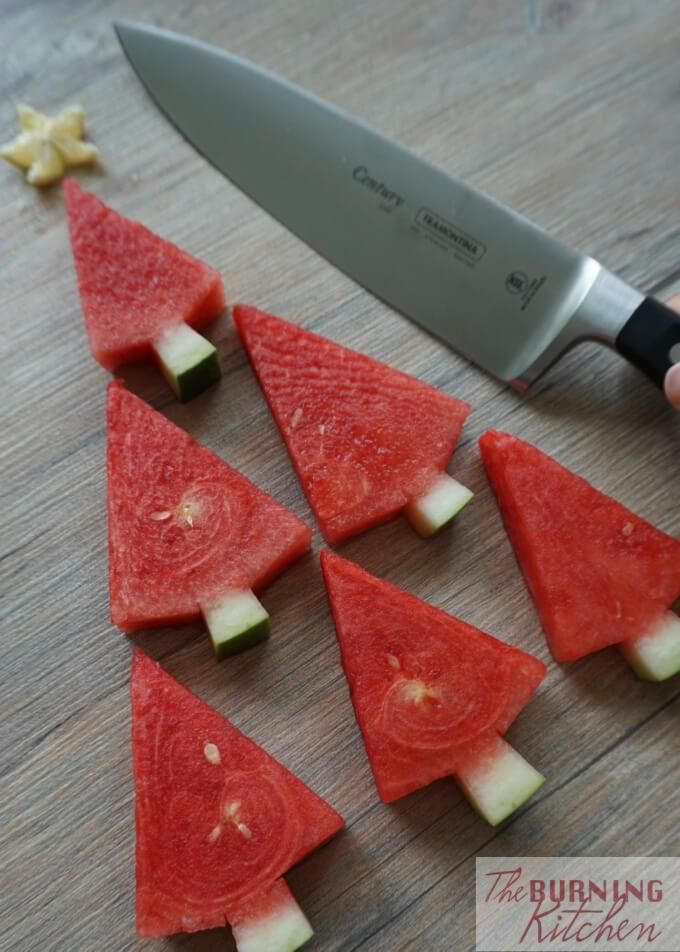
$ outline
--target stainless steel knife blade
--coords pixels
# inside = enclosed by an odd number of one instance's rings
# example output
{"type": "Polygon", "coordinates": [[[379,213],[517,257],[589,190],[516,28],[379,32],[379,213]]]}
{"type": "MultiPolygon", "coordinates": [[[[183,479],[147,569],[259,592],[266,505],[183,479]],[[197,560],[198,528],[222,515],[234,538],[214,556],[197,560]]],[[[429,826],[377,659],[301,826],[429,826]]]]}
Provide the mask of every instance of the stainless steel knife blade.
{"type": "Polygon", "coordinates": [[[157,28],[118,21],[114,26],[128,59],[158,106],[197,150],[262,207],[349,276],[495,376],[523,390],[575,341],[589,337],[614,345],[624,325],[643,305],[643,295],[587,257],[553,238],[533,223],[320,99],[246,60],[192,39],[157,28]]]}

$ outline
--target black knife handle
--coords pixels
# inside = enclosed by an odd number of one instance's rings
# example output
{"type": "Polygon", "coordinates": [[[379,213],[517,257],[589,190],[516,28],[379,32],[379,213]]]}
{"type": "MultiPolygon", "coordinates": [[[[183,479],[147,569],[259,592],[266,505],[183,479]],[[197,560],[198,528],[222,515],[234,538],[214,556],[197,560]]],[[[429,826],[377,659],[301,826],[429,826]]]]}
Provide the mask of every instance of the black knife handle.
{"type": "Polygon", "coordinates": [[[618,352],[646,374],[655,383],[661,388],[666,373],[672,364],[680,361],[680,315],[653,298],[646,297],[628,320],[616,338],[616,348],[618,352]]]}

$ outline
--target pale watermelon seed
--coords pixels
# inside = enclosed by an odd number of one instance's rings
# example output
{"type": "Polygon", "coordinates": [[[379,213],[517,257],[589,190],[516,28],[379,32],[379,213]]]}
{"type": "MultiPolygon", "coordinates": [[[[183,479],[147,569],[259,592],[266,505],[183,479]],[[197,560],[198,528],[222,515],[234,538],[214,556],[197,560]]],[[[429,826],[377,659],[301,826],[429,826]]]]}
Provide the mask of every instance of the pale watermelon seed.
{"type": "Polygon", "coordinates": [[[219,750],[215,744],[209,742],[204,745],[203,754],[210,763],[217,765],[221,763],[221,758],[219,750]]]}
{"type": "Polygon", "coordinates": [[[227,822],[232,822],[240,834],[249,839],[252,837],[252,832],[248,826],[240,820],[239,816],[241,807],[241,801],[232,801],[224,805],[224,817],[227,822]]]}
{"type": "Polygon", "coordinates": [[[221,824],[219,824],[210,832],[208,839],[211,843],[216,841],[220,837],[222,830],[221,824]]]}
{"type": "Polygon", "coordinates": [[[439,694],[438,690],[425,684],[422,680],[411,680],[403,682],[403,690],[406,700],[411,701],[416,704],[420,704],[426,699],[430,698],[434,699],[438,698],[439,694]]]}

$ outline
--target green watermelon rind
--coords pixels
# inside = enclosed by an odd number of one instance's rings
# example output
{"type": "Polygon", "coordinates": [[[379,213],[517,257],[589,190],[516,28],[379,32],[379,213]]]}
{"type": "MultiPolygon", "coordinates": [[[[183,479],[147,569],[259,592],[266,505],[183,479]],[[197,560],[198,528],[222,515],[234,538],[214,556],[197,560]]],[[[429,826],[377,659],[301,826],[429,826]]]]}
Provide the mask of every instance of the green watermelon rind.
{"type": "Polygon", "coordinates": [[[441,473],[428,491],[422,495],[411,500],[404,510],[405,516],[419,535],[424,538],[431,536],[450,522],[467,504],[473,497],[473,492],[446,473],[441,473]]]}
{"type": "Polygon", "coordinates": [[[284,879],[279,879],[267,889],[250,899],[246,906],[231,921],[231,929],[238,952],[294,952],[311,939],[315,933],[284,879]]]}
{"type": "Polygon", "coordinates": [[[674,612],[667,612],[659,623],[651,632],[620,645],[620,650],[639,678],[646,681],[659,682],[669,679],[680,672],[680,618],[674,612]]]}
{"type": "Polygon", "coordinates": [[[509,744],[499,736],[492,757],[484,756],[479,762],[470,764],[456,773],[456,780],[471,805],[478,815],[491,825],[496,826],[505,820],[535,794],[545,782],[545,777],[534,768],[509,744]]]}
{"type": "Polygon", "coordinates": [[[294,952],[312,938],[314,934],[312,927],[292,895],[290,893],[283,903],[279,902],[274,910],[269,910],[260,919],[250,918],[245,922],[232,925],[232,932],[238,952],[294,952]]]}
{"type": "Polygon", "coordinates": [[[254,594],[250,591],[235,591],[226,593],[216,601],[202,606],[202,611],[209,633],[216,658],[220,660],[254,646],[267,639],[269,634],[269,615],[254,594]]]}
{"type": "Polygon", "coordinates": [[[213,344],[184,322],[165,332],[153,345],[154,352],[164,376],[178,398],[184,402],[191,399],[219,380],[222,374],[217,350],[213,344]]]}

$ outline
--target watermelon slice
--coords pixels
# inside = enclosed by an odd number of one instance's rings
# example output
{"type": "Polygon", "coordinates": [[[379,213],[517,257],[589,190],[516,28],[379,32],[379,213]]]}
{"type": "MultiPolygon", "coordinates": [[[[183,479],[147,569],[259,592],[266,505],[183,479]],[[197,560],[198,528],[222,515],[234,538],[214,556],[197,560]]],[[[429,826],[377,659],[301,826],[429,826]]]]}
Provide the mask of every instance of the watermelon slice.
{"type": "Polygon", "coordinates": [[[222,716],[175,681],[158,664],[138,649],[134,653],[131,682],[133,764],[136,794],[137,930],[140,937],[154,937],[231,925],[239,952],[292,952],[312,936],[312,930],[281,876],[343,827],[343,819],[328,804],[222,716]]]}
{"type": "Polygon", "coordinates": [[[507,434],[490,430],[479,439],[484,462],[521,569],[534,599],[553,654],[558,661],[570,661],[617,643],[640,677],[660,681],[680,671],[680,619],[669,609],[680,595],[680,542],[660,531],[533,446],[507,434]]]}
{"type": "Polygon", "coordinates": [[[493,826],[502,821],[538,789],[544,780],[502,737],[536,689],[546,673],[545,665],[533,656],[508,645],[398,589],[330,551],[322,551],[321,562],[355,712],[363,736],[379,794],[385,802],[393,801],[442,777],[453,775],[474,807],[493,826]]]}
{"type": "Polygon", "coordinates": [[[138,223],[125,218],[82,188],[75,180],[66,179],[64,188],[72,248],[85,320],[93,356],[109,371],[123,363],[154,357],[178,397],[187,400],[219,378],[221,372],[216,348],[195,330],[216,318],[225,307],[225,298],[221,277],[217,272],[138,223]]]}
{"type": "Polygon", "coordinates": [[[403,512],[422,536],[430,535],[451,519],[470,500],[472,493],[444,472],[470,408],[467,404],[374,360],[249,306],[237,305],[233,316],[312,508],[327,541],[336,543],[403,512]]]}
{"type": "Polygon", "coordinates": [[[111,383],[108,393],[108,479],[110,604],[112,621],[126,633],[148,627],[186,623],[204,615],[218,658],[245,648],[267,636],[267,614],[251,590],[260,590],[310,547],[312,533],[296,516],[117,382],[111,383]]]}

